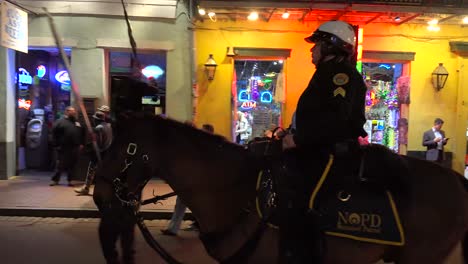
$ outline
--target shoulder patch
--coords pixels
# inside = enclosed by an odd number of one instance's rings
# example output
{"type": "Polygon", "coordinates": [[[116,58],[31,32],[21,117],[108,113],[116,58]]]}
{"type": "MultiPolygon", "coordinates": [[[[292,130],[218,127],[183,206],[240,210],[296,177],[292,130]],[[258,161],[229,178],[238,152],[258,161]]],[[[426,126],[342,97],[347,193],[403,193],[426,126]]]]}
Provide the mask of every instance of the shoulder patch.
{"type": "Polygon", "coordinates": [[[345,89],[341,88],[343,87],[339,87],[333,91],[334,98],[335,97],[339,95],[340,95],[344,98],[346,96],[346,92],[345,89]]]}
{"type": "Polygon", "coordinates": [[[349,76],[347,74],[343,73],[339,73],[335,75],[334,75],[333,79],[333,83],[340,86],[348,83],[349,81],[349,76]]]}

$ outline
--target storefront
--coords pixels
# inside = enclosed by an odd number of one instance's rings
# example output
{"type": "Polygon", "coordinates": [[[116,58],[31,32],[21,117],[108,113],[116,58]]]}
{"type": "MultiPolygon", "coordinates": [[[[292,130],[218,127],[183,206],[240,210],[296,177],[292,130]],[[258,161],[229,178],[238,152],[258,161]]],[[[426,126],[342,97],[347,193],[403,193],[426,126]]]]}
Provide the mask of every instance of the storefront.
{"type": "MultiPolygon", "coordinates": [[[[18,170],[29,169],[49,170],[53,169],[54,161],[51,143],[51,132],[54,121],[62,116],[66,107],[71,104],[71,89],[70,80],[61,59],[57,49],[52,48],[48,49],[33,49],[31,47],[27,53],[16,52],[16,80],[15,78],[17,105],[16,111],[17,123],[16,136],[18,159],[18,170]]],[[[67,50],[67,55],[70,56],[70,50],[67,50]]]]}
{"type": "MultiPolygon", "coordinates": [[[[165,95],[157,94],[162,97],[141,98],[142,102],[151,108],[177,120],[185,121],[192,118],[192,88],[194,83],[193,42],[193,31],[188,29],[191,25],[192,14],[186,1],[169,1],[152,1],[144,4],[129,2],[127,6],[130,25],[136,46],[132,47],[129,40],[127,22],[124,17],[121,3],[104,3],[97,1],[90,3],[69,2],[70,6],[67,10],[58,10],[47,4],[38,3],[38,10],[47,7],[52,14],[59,35],[70,56],[74,80],[79,88],[81,96],[84,100],[86,111],[93,111],[98,106],[103,104],[112,105],[109,51],[130,52],[135,48],[143,64],[143,54],[155,54],[164,53],[163,65],[157,64],[165,75],[158,76],[165,81],[157,79],[156,83],[165,95]],[[190,19],[179,19],[182,15],[190,19]],[[91,5],[93,12],[89,12],[91,5]]],[[[36,106],[44,110],[44,115],[52,113],[54,119],[59,116],[63,106],[76,105],[75,95],[59,90],[67,87],[54,81],[55,75],[51,74],[52,69],[46,69],[46,79],[39,81],[39,86],[47,91],[45,95],[34,101],[31,95],[35,91],[34,78],[37,74],[37,65],[21,65],[15,62],[15,56],[21,56],[6,49],[1,52],[3,62],[1,70],[5,88],[1,97],[6,110],[15,113],[19,106],[31,108],[36,106]],[[25,100],[18,103],[19,88],[14,87],[14,73],[20,66],[28,72],[31,79],[31,84],[22,85],[21,97],[25,100]]],[[[26,154],[14,153],[25,146],[24,133],[17,127],[20,123],[24,126],[24,121],[9,115],[5,114],[2,119],[6,124],[4,144],[0,144],[0,149],[8,157],[12,157],[1,167],[8,167],[8,172],[0,175],[0,179],[7,179],[26,167],[26,154]]],[[[51,51],[57,46],[50,29],[49,18],[45,16],[31,16],[28,20],[28,47],[39,47],[45,51],[54,53],[53,57],[58,57],[56,52],[51,51]]],[[[148,68],[147,71],[154,74],[160,70],[148,68]]],[[[30,111],[21,109],[22,115],[28,116],[30,111]]],[[[59,76],[61,81],[67,77],[65,73],[59,76]]],[[[57,71],[64,69],[56,63],[57,71]]],[[[32,10],[35,3],[31,3],[32,10]]]]}

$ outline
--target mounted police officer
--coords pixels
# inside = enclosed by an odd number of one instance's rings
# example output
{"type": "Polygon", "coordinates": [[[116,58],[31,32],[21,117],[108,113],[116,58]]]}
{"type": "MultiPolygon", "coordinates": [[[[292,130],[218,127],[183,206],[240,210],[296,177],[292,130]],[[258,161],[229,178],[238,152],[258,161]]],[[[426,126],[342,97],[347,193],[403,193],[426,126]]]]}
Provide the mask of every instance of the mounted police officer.
{"type": "Polygon", "coordinates": [[[308,43],[313,43],[312,51],[312,63],[316,66],[316,70],[307,87],[299,98],[295,115],[295,134],[290,134],[283,138],[283,147],[285,151],[285,163],[288,171],[280,179],[280,191],[279,206],[281,214],[280,225],[280,263],[321,263],[324,249],[324,239],[321,233],[318,213],[307,209],[313,187],[316,185],[331,155],[338,157],[350,157],[359,150],[358,136],[366,137],[366,133],[363,128],[365,121],[365,102],[366,86],[361,75],[355,68],[354,58],[356,38],[354,28],[347,23],[340,21],[330,21],[320,25],[318,29],[305,39],[308,43]]]}

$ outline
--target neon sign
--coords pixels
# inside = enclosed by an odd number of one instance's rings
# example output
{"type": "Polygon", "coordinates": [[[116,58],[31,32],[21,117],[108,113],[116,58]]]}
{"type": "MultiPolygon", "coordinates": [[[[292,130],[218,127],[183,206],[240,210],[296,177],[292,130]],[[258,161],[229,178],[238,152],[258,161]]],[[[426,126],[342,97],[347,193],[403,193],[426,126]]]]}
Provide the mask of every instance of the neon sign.
{"type": "Polygon", "coordinates": [[[18,99],[18,108],[23,108],[27,110],[29,110],[32,104],[31,100],[27,100],[23,99],[19,98],[21,99],[18,99]]]}
{"type": "Polygon", "coordinates": [[[43,78],[45,75],[46,71],[46,67],[43,65],[39,65],[36,70],[37,70],[37,75],[39,78],[43,78]]]}
{"type": "Polygon", "coordinates": [[[66,91],[70,91],[71,89],[71,85],[69,84],[61,84],[60,89],[66,91]]]}
{"type": "Polygon", "coordinates": [[[248,101],[252,98],[250,98],[250,94],[245,89],[240,91],[238,97],[238,101],[243,102],[248,101]]]}
{"type": "Polygon", "coordinates": [[[26,84],[32,84],[32,78],[29,73],[28,71],[27,71],[23,68],[19,68],[18,71],[18,75],[19,83],[26,84]]]}
{"type": "Polygon", "coordinates": [[[256,108],[257,104],[256,101],[250,100],[246,101],[244,101],[241,106],[241,108],[245,109],[248,110],[246,109],[251,109],[256,108]]]}
{"type": "Polygon", "coordinates": [[[260,97],[261,101],[261,102],[266,103],[271,103],[272,101],[272,96],[271,92],[267,91],[263,91],[265,92],[262,92],[260,97]]]}
{"type": "Polygon", "coordinates": [[[146,66],[143,70],[142,68],[142,74],[147,78],[154,77],[152,78],[156,79],[161,76],[164,72],[159,66],[153,65],[148,65],[150,66],[146,66]]]}
{"type": "Polygon", "coordinates": [[[59,83],[67,85],[70,85],[70,80],[69,75],[67,71],[63,70],[64,71],[59,71],[55,76],[55,78],[59,83]]]}

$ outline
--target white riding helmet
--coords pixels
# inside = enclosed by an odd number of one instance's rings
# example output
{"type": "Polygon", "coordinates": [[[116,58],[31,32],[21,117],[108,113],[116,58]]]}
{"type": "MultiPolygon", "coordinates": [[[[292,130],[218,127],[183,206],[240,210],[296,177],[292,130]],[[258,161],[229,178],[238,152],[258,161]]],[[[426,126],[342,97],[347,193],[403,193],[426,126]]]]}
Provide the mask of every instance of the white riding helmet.
{"type": "Polygon", "coordinates": [[[318,29],[309,36],[304,39],[309,43],[314,43],[318,41],[324,41],[345,51],[350,54],[354,54],[356,42],[356,37],[354,29],[351,25],[345,22],[341,21],[330,21],[324,23],[320,25],[318,29]]]}

